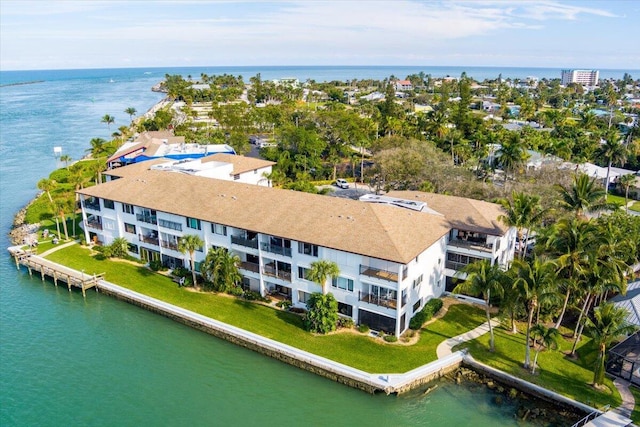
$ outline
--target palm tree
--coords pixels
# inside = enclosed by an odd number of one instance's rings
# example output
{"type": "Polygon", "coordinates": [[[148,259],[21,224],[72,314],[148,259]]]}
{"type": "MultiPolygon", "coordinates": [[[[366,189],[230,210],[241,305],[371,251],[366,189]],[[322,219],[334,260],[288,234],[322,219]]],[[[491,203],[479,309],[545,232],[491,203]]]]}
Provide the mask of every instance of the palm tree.
{"type": "Polygon", "coordinates": [[[612,303],[606,302],[594,310],[594,318],[587,320],[587,326],[593,340],[598,347],[599,351],[594,370],[594,378],[593,383],[596,387],[604,381],[606,348],[615,340],[622,336],[632,333],[635,327],[627,322],[626,318],[628,314],[627,310],[621,307],[617,307],[612,303]]]}
{"type": "Polygon", "coordinates": [[[210,248],[201,266],[201,273],[206,282],[210,282],[216,291],[226,291],[236,286],[242,280],[242,276],[238,270],[238,266],[240,262],[240,258],[235,254],[222,247],[210,248]]]}
{"type": "Polygon", "coordinates": [[[595,179],[591,179],[586,175],[581,173],[574,176],[572,185],[568,187],[557,185],[556,188],[560,193],[561,198],[560,202],[560,206],[567,210],[575,213],[576,217],[583,217],[585,212],[590,211],[599,211],[607,208],[605,195],[605,191],[600,186],[595,179]]]}
{"type": "Polygon", "coordinates": [[[531,334],[534,339],[534,345],[539,339],[540,341],[535,350],[535,354],[531,372],[534,375],[539,353],[544,349],[558,349],[558,341],[560,337],[559,331],[555,328],[548,328],[541,324],[537,324],[531,328],[531,334]]]}
{"type": "Polygon", "coordinates": [[[579,218],[563,218],[554,225],[550,236],[546,244],[546,248],[552,256],[557,256],[557,274],[562,279],[561,283],[567,288],[562,309],[555,326],[559,328],[562,322],[571,293],[578,285],[580,276],[588,271],[590,259],[597,244],[596,238],[597,230],[594,224],[579,218]]]}
{"type": "Polygon", "coordinates": [[[602,148],[601,154],[607,161],[607,173],[605,181],[605,201],[608,195],[610,175],[612,164],[623,164],[628,156],[627,148],[621,140],[618,132],[616,128],[611,128],[603,135],[606,141],[602,148]]]}
{"type": "Polygon", "coordinates": [[[76,229],[76,213],[79,201],[79,196],[78,191],[83,188],[87,180],[83,173],[81,169],[74,169],[70,177],[70,183],[74,185],[75,191],[75,201],[74,206],[72,210],[72,217],[73,221],[72,226],[72,234],[75,235],[76,229]]]}
{"type": "Polygon", "coordinates": [[[115,118],[112,116],[108,114],[106,114],[102,117],[101,121],[102,123],[106,123],[107,124],[109,129],[110,129],[110,125],[115,122],[115,118]]]}
{"type": "Polygon", "coordinates": [[[60,228],[58,218],[56,214],[56,207],[51,195],[51,191],[53,191],[57,186],[57,181],[50,179],[44,178],[37,182],[37,188],[46,193],[48,197],[50,203],[54,212],[53,216],[56,222],[57,235],[61,236],[60,232],[60,228]]]}
{"type": "Polygon", "coordinates": [[[529,156],[521,139],[518,133],[512,134],[502,142],[501,147],[498,152],[498,160],[505,174],[505,182],[509,173],[515,173],[516,169],[522,165],[526,161],[529,156]]]}
{"type": "Polygon", "coordinates": [[[541,223],[544,216],[548,211],[548,209],[543,209],[541,205],[539,196],[529,195],[523,192],[518,192],[512,191],[512,200],[506,199],[500,199],[498,202],[502,205],[506,212],[498,218],[507,226],[518,228],[518,235],[521,245],[518,250],[522,259],[526,252],[526,246],[531,228],[541,223]],[[522,233],[525,228],[527,233],[522,233]]]}
{"type": "Polygon", "coordinates": [[[195,267],[195,251],[200,249],[204,243],[200,237],[196,235],[183,235],[179,240],[178,245],[178,249],[182,254],[189,253],[190,267],[192,274],[193,285],[197,288],[196,274],[195,267]]]}
{"type": "Polygon", "coordinates": [[[330,276],[333,280],[339,277],[340,271],[338,265],[334,262],[326,260],[319,260],[311,263],[309,271],[307,275],[308,279],[320,285],[322,289],[322,293],[326,295],[326,288],[325,288],[327,280],[330,276]]]}
{"type": "Polygon", "coordinates": [[[95,178],[95,184],[97,185],[102,182],[102,172],[107,169],[105,168],[107,167],[106,162],[104,159],[97,159],[97,160],[90,164],[90,171],[91,171],[95,178]]]}
{"type": "Polygon", "coordinates": [[[60,161],[61,161],[65,163],[65,168],[69,169],[68,168],[68,163],[73,160],[72,159],[70,155],[64,155],[60,156],[60,161]]]}
{"type": "Polygon", "coordinates": [[[554,283],[555,279],[555,264],[550,261],[538,258],[534,258],[530,263],[522,260],[515,260],[512,266],[515,280],[513,286],[518,289],[527,307],[527,325],[525,343],[525,356],[524,367],[529,368],[531,364],[530,361],[530,339],[534,313],[536,313],[539,306],[555,297],[554,283]]]}
{"type": "Polygon", "coordinates": [[[625,192],[625,210],[627,214],[629,213],[628,208],[628,195],[630,186],[634,184],[636,180],[636,177],[632,174],[626,174],[619,177],[618,182],[621,187],[624,188],[625,192]]]}
{"type": "Polygon", "coordinates": [[[130,116],[130,120],[132,121],[133,117],[137,112],[137,110],[133,107],[129,107],[125,109],[124,112],[130,116]]]}
{"type": "Polygon", "coordinates": [[[482,294],[482,297],[485,302],[485,309],[490,335],[490,351],[494,352],[494,337],[490,314],[491,305],[490,304],[492,295],[500,297],[504,294],[505,277],[504,273],[497,264],[491,265],[491,260],[485,259],[483,260],[469,264],[460,272],[467,275],[465,281],[457,285],[453,291],[455,293],[464,293],[474,295],[482,294]]]}
{"type": "Polygon", "coordinates": [[[87,149],[86,151],[91,153],[92,158],[97,158],[104,154],[106,149],[105,145],[107,141],[101,138],[92,138],[90,141],[91,148],[87,149]]]}

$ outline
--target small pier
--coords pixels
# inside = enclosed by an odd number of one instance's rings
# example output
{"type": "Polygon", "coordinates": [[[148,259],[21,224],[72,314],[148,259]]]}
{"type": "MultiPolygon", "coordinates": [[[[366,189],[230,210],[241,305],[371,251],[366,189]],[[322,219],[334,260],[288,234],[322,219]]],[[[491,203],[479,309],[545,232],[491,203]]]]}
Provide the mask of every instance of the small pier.
{"type": "Polygon", "coordinates": [[[31,277],[35,273],[39,273],[43,282],[46,277],[51,277],[57,287],[59,281],[64,282],[70,292],[72,287],[80,288],[84,297],[86,297],[86,290],[92,288],[98,290],[97,283],[104,279],[104,273],[98,274],[87,274],[55,263],[35,254],[30,250],[21,249],[20,247],[12,247],[8,250],[15,260],[18,270],[21,265],[26,267],[31,277]]]}

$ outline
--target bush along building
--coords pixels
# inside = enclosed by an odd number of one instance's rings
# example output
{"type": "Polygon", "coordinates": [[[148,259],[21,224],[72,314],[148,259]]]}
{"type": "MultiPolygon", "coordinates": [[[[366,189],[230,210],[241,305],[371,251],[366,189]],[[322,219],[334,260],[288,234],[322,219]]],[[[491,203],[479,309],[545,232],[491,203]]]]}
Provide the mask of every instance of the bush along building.
{"type": "Polygon", "coordinates": [[[502,211],[498,205],[477,200],[418,192],[395,192],[383,196],[369,195],[353,200],[272,188],[267,178],[274,163],[235,155],[218,154],[201,159],[181,161],[158,159],[114,169],[105,173],[107,182],[79,191],[86,240],[95,244],[108,244],[120,236],[128,240],[130,254],[148,262],[160,262],[169,267],[190,267],[189,256],[178,251],[178,240],[185,235],[197,234],[205,244],[195,255],[196,271],[211,247],[224,247],[239,257],[243,288],[264,294],[278,294],[290,300],[293,307],[305,308],[310,294],[322,291],[320,285],[307,279],[311,264],[320,259],[334,262],[339,266],[340,276],[326,282],[326,291],[333,293],[339,304],[339,312],[360,324],[398,336],[408,328],[410,319],[432,298],[441,296],[454,275],[467,264],[485,258],[505,266],[513,259],[516,231],[501,224],[498,219],[502,211]]]}

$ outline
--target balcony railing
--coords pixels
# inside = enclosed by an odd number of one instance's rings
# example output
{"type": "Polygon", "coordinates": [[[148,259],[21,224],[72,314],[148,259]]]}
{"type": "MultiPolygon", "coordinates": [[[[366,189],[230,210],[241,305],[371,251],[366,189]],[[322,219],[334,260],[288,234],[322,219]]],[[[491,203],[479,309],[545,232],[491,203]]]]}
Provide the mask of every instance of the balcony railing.
{"type": "Polygon", "coordinates": [[[179,231],[182,231],[182,224],[171,221],[160,219],[158,223],[161,227],[162,227],[179,231]]]}
{"type": "Polygon", "coordinates": [[[154,215],[137,214],[136,217],[138,221],[144,222],[150,224],[156,225],[157,223],[157,217],[158,216],[154,215]]]}
{"type": "Polygon", "coordinates": [[[173,250],[178,251],[178,243],[176,242],[172,242],[161,240],[160,242],[160,246],[164,248],[172,249],[173,250]]]}
{"type": "Polygon", "coordinates": [[[450,261],[448,259],[445,263],[445,267],[448,269],[457,270],[461,270],[469,264],[467,264],[463,263],[454,261],[450,261]]]}
{"type": "Polygon", "coordinates": [[[455,238],[449,241],[449,245],[459,247],[467,248],[481,251],[486,252],[491,252],[493,248],[493,243],[487,243],[486,240],[482,241],[463,240],[455,238]]]}
{"type": "Polygon", "coordinates": [[[258,242],[257,238],[251,239],[247,239],[243,237],[237,236],[233,236],[232,234],[231,239],[232,244],[234,244],[238,245],[255,249],[258,249],[258,242]]]}
{"type": "Polygon", "coordinates": [[[369,277],[375,278],[392,282],[397,283],[398,281],[398,274],[395,272],[380,269],[364,265],[360,265],[360,274],[369,277]]]}
{"type": "Polygon", "coordinates": [[[103,229],[102,224],[98,221],[92,220],[88,220],[87,222],[86,220],[86,225],[90,228],[101,230],[103,229]]]}
{"type": "Polygon", "coordinates": [[[86,209],[90,209],[95,211],[99,211],[101,210],[99,201],[90,202],[88,201],[84,201],[84,206],[86,209]]]}
{"type": "Polygon", "coordinates": [[[271,266],[267,265],[266,264],[263,268],[263,274],[267,275],[268,276],[275,277],[286,281],[291,282],[291,272],[281,270],[277,270],[271,266]]]}
{"type": "Polygon", "coordinates": [[[397,299],[390,298],[386,297],[382,297],[372,294],[361,292],[359,292],[359,300],[372,304],[388,308],[395,309],[397,308],[397,299]]]}
{"type": "Polygon", "coordinates": [[[291,252],[292,254],[291,248],[288,248],[280,246],[272,245],[268,243],[262,243],[260,248],[264,251],[281,255],[289,257],[291,257],[291,252]]]}
{"type": "Polygon", "coordinates": [[[154,245],[159,246],[159,239],[156,237],[140,235],[139,238],[139,240],[145,243],[153,244],[154,245]]]}
{"type": "Polygon", "coordinates": [[[255,273],[259,273],[260,272],[260,268],[259,264],[250,262],[240,262],[239,269],[250,271],[255,273]]]}

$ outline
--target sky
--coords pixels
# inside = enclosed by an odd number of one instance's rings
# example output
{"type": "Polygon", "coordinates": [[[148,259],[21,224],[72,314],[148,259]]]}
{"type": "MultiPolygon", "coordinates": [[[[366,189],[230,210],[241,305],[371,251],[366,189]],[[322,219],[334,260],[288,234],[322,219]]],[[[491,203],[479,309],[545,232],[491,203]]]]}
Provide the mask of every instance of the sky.
{"type": "Polygon", "coordinates": [[[0,0],[0,70],[108,68],[128,67],[294,65],[383,65],[545,67],[555,68],[640,69],[640,0],[604,1],[574,0],[540,1],[518,0],[470,0],[464,1],[406,0],[384,1],[357,0],[253,1],[169,0],[160,1],[142,0],[0,0]]]}

